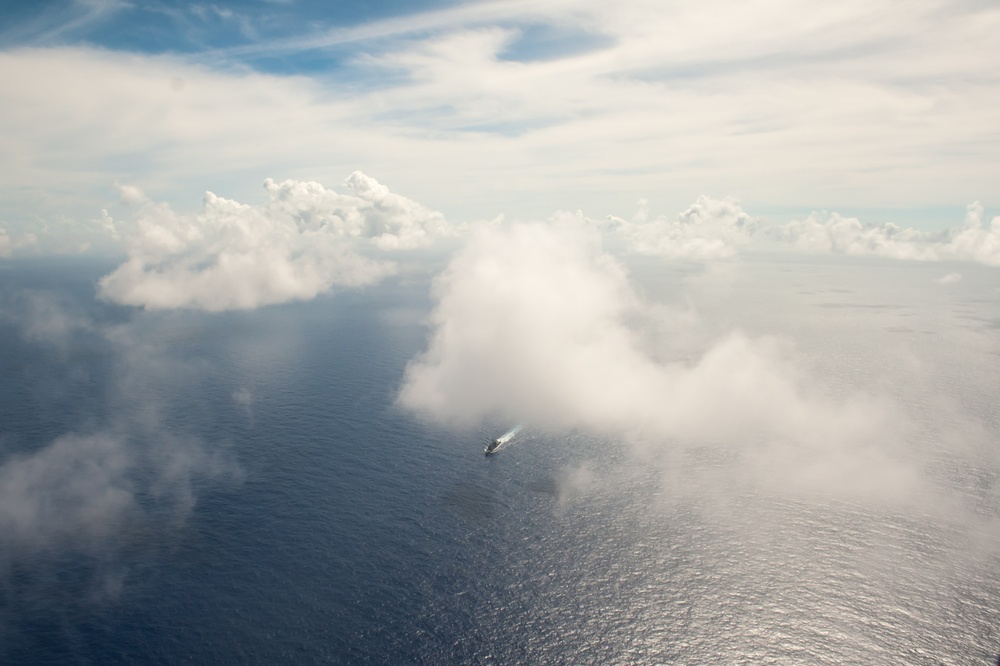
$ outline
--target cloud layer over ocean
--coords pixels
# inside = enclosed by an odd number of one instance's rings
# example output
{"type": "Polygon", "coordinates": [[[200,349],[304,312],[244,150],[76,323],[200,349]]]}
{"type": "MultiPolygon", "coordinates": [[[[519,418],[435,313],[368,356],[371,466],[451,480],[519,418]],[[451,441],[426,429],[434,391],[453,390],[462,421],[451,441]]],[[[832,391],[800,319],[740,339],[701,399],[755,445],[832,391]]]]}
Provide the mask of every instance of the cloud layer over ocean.
{"type": "Polygon", "coordinates": [[[987,223],[984,218],[984,207],[978,202],[970,204],[962,226],[935,233],[929,233],[891,223],[869,225],[858,219],[834,213],[826,214],[813,213],[803,219],[782,224],[760,220],[750,216],[734,199],[716,200],[704,196],[673,220],[662,216],[649,221],[645,203],[630,221],[615,217],[609,219],[610,228],[627,239],[629,249],[634,252],[667,258],[708,259],[729,257],[744,249],[790,249],[811,253],[833,253],[860,256],[880,256],[894,259],[932,261],[940,260],[973,261],[995,266],[1000,265],[1000,215],[987,223]]]}
{"type": "Polygon", "coordinates": [[[901,453],[910,425],[886,396],[859,394],[834,398],[790,359],[779,339],[750,337],[738,331],[705,342],[691,358],[665,340],[649,345],[659,318],[676,316],[639,297],[621,264],[602,250],[599,235],[568,216],[549,225],[527,224],[477,233],[435,283],[436,308],[431,316],[431,336],[427,350],[408,366],[399,402],[435,420],[458,426],[471,426],[485,419],[523,420],[537,428],[556,430],[582,428],[612,439],[629,441],[640,451],[670,454],[698,447],[718,447],[743,460],[743,471],[774,484],[896,497],[911,495],[919,485],[912,455],[901,453]]]}
{"type": "MultiPolygon", "coordinates": [[[[122,187],[122,198],[133,210],[124,220],[113,220],[105,213],[105,228],[111,238],[122,243],[129,259],[100,281],[100,296],[114,302],[154,309],[191,308],[212,311],[253,308],[269,304],[309,299],[337,287],[350,288],[374,284],[395,271],[394,264],[382,256],[385,252],[431,247],[443,240],[451,242],[488,223],[452,225],[442,214],[389,190],[386,186],[358,171],[345,181],[347,193],[339,193],[316,182],[266,180],[267,202],[262,205],[245,204],[206,193],[201,214],[176,214],[168,204],[152,202],[135,187],[122,187]]],[[[731,258],[742,252],[761,250],[877,256],[903,260],[951,260],[1000,265],[1000,216],[986,224],[982,204],[970,204],[963,226],[933,234],[892,224],[872,225],[834,213],[778,224],[752,216],[734,199],[716,200],[704,195],[676,217],[650,217],[645,201],[631,220],[613,216],[601,222],[557,212],[555,228],[573,236],[576,226],[600,230],[595,242],[625,253],[701,261],[731,258]]]]}

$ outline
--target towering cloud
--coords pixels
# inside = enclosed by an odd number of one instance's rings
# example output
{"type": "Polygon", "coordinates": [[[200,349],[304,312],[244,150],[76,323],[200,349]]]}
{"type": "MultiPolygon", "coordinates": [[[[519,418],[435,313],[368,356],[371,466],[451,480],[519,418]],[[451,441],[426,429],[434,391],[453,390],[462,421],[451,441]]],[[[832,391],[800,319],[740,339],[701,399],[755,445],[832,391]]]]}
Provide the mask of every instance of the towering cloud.
{"type": "Polygon", "coordinates": [[[1000,266],[1000,216],[994,217],[991,222],[989,228],[984,228],[983,220],[984,208],[978,201],[968,206],[964,228],[952,230],[946,249],[957,258],[968,259],[995,266],[1000,266]]]}
{"type": "Polygon", "coordinates": [[[128,198],[138,202],[139,210],[135,223],[116,227],[127,243],[128,260],[100,281],[101,296],[116,302],[153,309],[186,307],[214,311],[252,308],[263,305],[311,298],[336,286],[353,287],[375,283],[395,270],[391,263],[366,257],[366,246],[376,249],[407,249],[428,244],[436,236],[453,233],[442,215],[389,191],[383,184],[357,171],[347,181],[349,194],[340,194],[314,182],[266,181],[269,203],[256,207],[206,193],[202,213],[195,215],[178,215],[168,205],[151,203],[136,191],[127,192],[128,198]]]}

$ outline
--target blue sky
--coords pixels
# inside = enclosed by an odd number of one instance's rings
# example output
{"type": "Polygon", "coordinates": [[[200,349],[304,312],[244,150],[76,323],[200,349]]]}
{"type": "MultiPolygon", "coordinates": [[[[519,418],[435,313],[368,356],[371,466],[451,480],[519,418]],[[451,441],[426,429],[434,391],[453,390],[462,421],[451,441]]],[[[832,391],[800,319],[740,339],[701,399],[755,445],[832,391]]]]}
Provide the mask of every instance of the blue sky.
{"type": "Polygon", "coordinates": [[[119,0],[45,0],[34,3],[5,3],[4,12],[7,22],[3,37],[6,45],[24,44],[53,46],[84,43],[118,50],[148,53],[190,53],[278,39],[320,35],[331,28],[354,26],[391,17],[420,12],[454,3],[413,1],[404,3],[375,1],[354,2],[278,1],[257,0],[216,3],[173,2],[160,0],[136,3],[119,0]]]}
{"type": "Polygon", "coordinates": [[[83,248],[102,243],[102,210],[119,217],[119,187],[132,187],[179,210],[197,211],[206,191],[251,204],[262,203],[265,178],[315,181],[336,188],[356,169],[457,223],[497,217],[544,219],[559,210],[582,210],[589,218],[632,217],[645,204],[654,215],[675,216],[702,196],[737,198],[749,213],[783,223],[820,210],[858,218],[865,224],[895,223],[927,230],[961,226],[966,206],[981,201],[989,219],[1000,205],[1000,140],[999,7],[983,2],[792,2],[783,0],[680,2],[566,0],[434,3],[261,1],[202,3],[89,0],[4,4],[0,43],[0,224],[12,245],[41,251],[65,237],[83,248]]]}

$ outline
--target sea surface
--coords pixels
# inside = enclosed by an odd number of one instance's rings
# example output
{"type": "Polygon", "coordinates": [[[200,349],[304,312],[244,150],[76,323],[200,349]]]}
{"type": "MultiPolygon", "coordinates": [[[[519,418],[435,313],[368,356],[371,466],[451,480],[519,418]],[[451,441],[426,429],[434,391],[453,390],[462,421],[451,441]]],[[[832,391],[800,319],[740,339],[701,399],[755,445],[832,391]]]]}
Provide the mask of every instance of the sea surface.
{"type": "Polygon", "coordinates": [[[144,312],[96,300],[95,281],[113,266],[81,261],[6,261],[0,269],[0,471],[38,476],[38,488],[0,490],[12,519],[14,503],[37,508],[48,496],[89,508],[95,488],[65,490],[75,471],[45,452],[72,434],[114,452],[100,478],[130,501],[125,509],[97,502],[85,529],[54,524],[76,509],[68,504],[0,537],[0,664],[994,664],[1000,651],[1000,440],[1000,296],[996,268],[875,261],[762,257],[714,273],[698,266],[636,262],[631,269],[648,297],[670,304],[695,303],[711,334],[780,335],[833,397],[864,389],[888,394],[920,425],[912,439],[936,492],[932,502],[867,502],[854,496],[785,494],[743,482],[735,459],[695,450],[665,465],[621,442],[578,431],[553,433],[527,426],[496,455],[484,457],[483,445],[515,424],[491,422],[461,433],[423,422],[395,403],[407,362],[427,347],[430,275],[406,274],[374,289],[336,293],[315,300],[234,313],[144,312]],[[944,435],[958,422],[977,445],[963,448],[944,435]],[[964,277],[951,285],[934,281],[955,269],[964,277]]]}

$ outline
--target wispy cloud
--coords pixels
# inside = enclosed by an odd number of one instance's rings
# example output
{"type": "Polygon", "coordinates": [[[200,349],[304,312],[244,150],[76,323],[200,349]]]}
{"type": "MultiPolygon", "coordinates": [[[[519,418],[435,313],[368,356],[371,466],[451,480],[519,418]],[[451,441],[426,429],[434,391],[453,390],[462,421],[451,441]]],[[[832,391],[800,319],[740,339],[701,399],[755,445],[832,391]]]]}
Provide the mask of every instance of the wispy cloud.
{"type": "Polygon", "coordinates": [[[412,13],[400,16],[372,21],[349,27],[337,27],[315,33],[276,39],[260,40],[252,44],[213,51],[208,55],[220,59],[229,59],[237,57],[294,53],[423,34],[446,32],[471,26],[482,26],[501,21],[553,20],[572,3],[564,2],[540,3],[515,0],[513,1],[466,3],[443,9],[412,13]]]}
{"type": "Polygon", "coordinates": [[[5,461],[0,468],[0,523],[6,536],[7,546],[15,551],[22,549],[34,550],[64,544],[93,546],[104,542],[122,529],[130,514],[138,512],[129,472],[133,464],[129,451],[118,436],[101,434],[92,436],[66,436],[58,439],[36,454],[5,461]]]}
{"type": "Polygon", "coordinates": [[[125,0],[73,0],[65,3],[48,3],[42,6],[41,12],[26,22],[16,24],[0,30],[0,44],[17,44],[22,43],[43,44],[58,44],[85,34],[118,13],[133,7],[132,3],[125,0]]]}
{"type": "Polygon", "coordinates": [[[75,217],[86,203],[98,211],[111,181],[130,181],[175,203],[185,189],[198,186],[246,200],[246,183],[267,176],[315,179],[361,167],[459,219],[512,215],[536,218],[571,204],[597,215],[616,214],[640,196],[677,211],[703,193],[738,196],[748,208],[812,209],[949,206],[989,197],[996,179],[998,82],[995,31],[1000,13],[986,5],[931,2],[903,9],[889,2],[791,3],[775,1],[751,3],[607,4],[586,2],[468,4],[276,40],[259,38],[244,50],[219,50],[176,57],[151,57],[81,48],[6,50],[0,57],[0,101],[8,111],[0,119],[0,154],[9,177],[2,214],[8,221],[50,212],[75,217]],[[536,59],[517,59],[517,48],[528,49],[536,26],[568,26],[594,38],[587,49],[536,59]],[[254,74],[252,67],[269,53],[288,58],[336,46],[335,66],[310,65],[310,77],[254,74]]]}
{"type": "MultiPolygon", "coordinates": [[[[108,383],[97,386],[96,408],[50,441],[36,441],[31,437],[5,437],[0,464],[0,528],[5,536],[0,546],[0,587],[6,584],[7,567],[13,563],[57,553],[86,553],[100,562],[113,562],[120,552],[123,536],[139,528],[168,531],[184,523],[195,505],[199,484],[238,481],[242,473],[221,442],[206,442],[192,434],[165,426],[164,412],[178,389],[193,378],[183,359],[172,358],[161,341],[133,321],[117,324],[97,321],[80,313],[78,303],[63,300],[48,292],[36,292],[5,300],[2,321],[20,331],[24,341],[54,354],[48,358],[56,371],[82,349],[108,356],[108,383]]],[[[93,380],[62,371],[59,383],[93,380]]]]}

